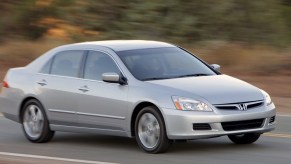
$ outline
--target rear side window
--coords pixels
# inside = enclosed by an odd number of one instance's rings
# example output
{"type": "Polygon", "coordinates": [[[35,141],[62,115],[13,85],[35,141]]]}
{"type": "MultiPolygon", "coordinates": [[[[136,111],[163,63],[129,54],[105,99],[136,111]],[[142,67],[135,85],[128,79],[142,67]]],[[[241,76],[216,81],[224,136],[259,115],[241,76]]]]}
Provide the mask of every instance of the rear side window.
{"type": "Polygon", "coordinates": [[[66,76],[73,77],[78,77],[80,70],[80,68],[84,52],[85,51],[77,51],[73,50],[75,51],[64,51],[57,54],[54,58],[51,68],[51,74],[56,75],[66,76]]]}
{"type": "Polygon", "coordinates": [[[40,72],[40,73],[49,74],[50,73],[50,69],[52,60],[49,60],[42,68],[40,72]]]}
{"type": "Polygon", "coordinates": [[[84,73],[84,78],[87,79],[97,80],[101,81],[102,79],[102,74],[105,73],[115,73],[120,74],[120,71],[116,64],[112,58],[106,54],[102,52],[94,51],[90,51],[86,60],[85,68],[84,73]]]}

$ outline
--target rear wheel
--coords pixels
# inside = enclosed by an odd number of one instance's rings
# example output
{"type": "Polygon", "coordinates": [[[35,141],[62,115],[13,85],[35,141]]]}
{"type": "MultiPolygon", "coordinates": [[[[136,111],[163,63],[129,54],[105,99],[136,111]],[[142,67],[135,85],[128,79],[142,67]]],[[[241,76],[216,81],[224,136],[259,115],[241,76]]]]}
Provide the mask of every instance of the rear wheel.
{"type": "Polygon", "coordinates": [[[38,101],[34,99],[27,101],[23,107],[22,112],[22,125],[24,133],[27,139],[32,142],[38,143],[47,142],[51,140],[54,135],[54,131],[50,130],[48,121],[46,115],[42,106],[39,101],[38,101]]]}
{"type": "Polygon", "coordinates": [[[260,135],[261,134],[253,133],[246,133],[248,134],[232,135],[228,135],[229,139],[234,143],[239,144],[249,144],[253,143],[259,139],[260,135]]]}
{"type": "Polygon", "coordinates": [[[166,151],[171,144],[173,142],[167,138],[166,130],[164,122],[162,117],[157,108],[153,106],[149,106],[151,107],[146,107],[144,108],[138,113],[137,118],[135,124],[135,134],[137,142],[140,148],[146,152],[151,153],[161,153],[166,151]]]}

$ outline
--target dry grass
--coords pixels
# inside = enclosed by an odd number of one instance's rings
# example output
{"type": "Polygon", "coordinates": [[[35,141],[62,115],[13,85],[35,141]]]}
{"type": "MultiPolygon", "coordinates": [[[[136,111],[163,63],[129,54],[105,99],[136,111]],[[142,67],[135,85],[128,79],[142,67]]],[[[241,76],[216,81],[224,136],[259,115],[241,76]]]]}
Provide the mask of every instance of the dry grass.
{"type": "Polygon", "coordinates": [[[266,91],[271,94],[272,97],[278,97],[291,98],[291,76],[285,75],[273,75],[269,76],[251,75],[247,75],[233,74],[229,74],[236,77],[240,79],[250,83],[266,91]]]}
{"type": "Polygon", "coordinates": [[[276,49],[264,46],[246,46],[242,44],[217,43],[216,43],[214,45],[210,45],[210,47],[205,47],[197,51],[193,50],[193,52],[197,52],[198,56],[202,57],[204,59],[209,63],[216,63],[221,65],[223,70],[226,70],[234,74],[256,74],[263,75],[278,74],[276,73],[291,75],[291,50],[289,49],[279,50],[281,49],[276,49]]]}

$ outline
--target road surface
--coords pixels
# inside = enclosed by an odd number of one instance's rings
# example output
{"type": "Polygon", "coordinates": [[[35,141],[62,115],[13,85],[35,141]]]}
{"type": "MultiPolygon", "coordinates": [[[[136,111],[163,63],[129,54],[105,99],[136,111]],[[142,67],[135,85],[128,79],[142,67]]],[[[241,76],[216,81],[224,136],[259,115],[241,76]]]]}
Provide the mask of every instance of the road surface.
{"type": "Polygon", "coordinates": [[[71,163],[102,163],[106,164],[115,163],[133,164],[164,163],[174,163],[181,164],[186,163],[209,164],[273,164],[291,164],[291,116],[286,115],[277,117],[277,128],[276,130],[261,137],[255,144],[249,145],[236,145],[231,143],[227,137],[190,141],[186,143],[177,143],[172,146],[166,154],[147,154],[140,151],[134,139],[90,134],[84,134],[64,133],[58,132],[51,142],[43,144],[36,144],[28,142],[23,135],[20,124],[15,123],[0,116],[0,164],[8,163],[19,164],[17,163],[33,164],[60,163],[64,164],[71,163]]]}

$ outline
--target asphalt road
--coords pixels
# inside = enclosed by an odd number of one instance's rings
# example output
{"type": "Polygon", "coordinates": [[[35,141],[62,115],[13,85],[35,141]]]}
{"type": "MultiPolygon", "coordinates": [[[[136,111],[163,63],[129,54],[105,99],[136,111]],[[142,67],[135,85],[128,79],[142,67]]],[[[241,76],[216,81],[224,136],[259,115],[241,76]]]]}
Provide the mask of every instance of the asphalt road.
{"type": "Polygon", "coordinates": [[[134,139],[87,134],[64,133],[58,132],[51,142],[43,144],[34,144],[27,141],[23,135],[21,125],[1,117],[0,118],[0,164],[9,163],[40,163],[44,164],[49,163],[121,163],[129,164],[158,163],[176,163],[219,164],[291,164],[291,116],[279,116],[277,119],[277,129],[271,133],[268,133],[261,137],[259,141],[251,145],[236,145],[231,143],[227,137],[190,141],[186,143],[177,143],[173,145],[167,153],[154,155],[143,153],[138,147],[134,139]]]}

